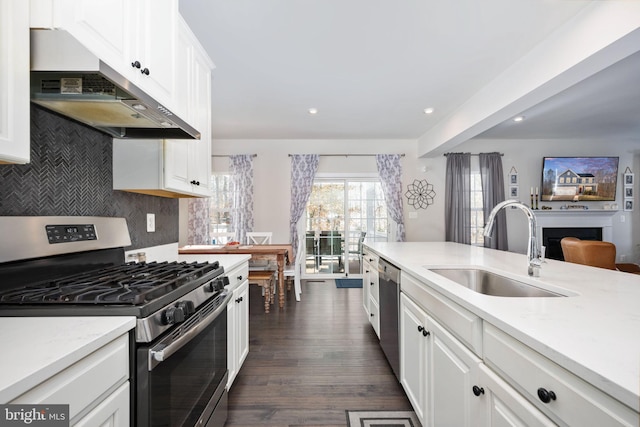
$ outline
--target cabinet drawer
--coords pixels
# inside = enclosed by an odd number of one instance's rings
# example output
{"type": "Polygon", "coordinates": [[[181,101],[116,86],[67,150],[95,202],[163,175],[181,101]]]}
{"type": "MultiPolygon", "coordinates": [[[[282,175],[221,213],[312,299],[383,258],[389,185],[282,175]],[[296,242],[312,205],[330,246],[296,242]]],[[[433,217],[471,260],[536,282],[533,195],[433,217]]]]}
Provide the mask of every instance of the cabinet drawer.
{"type": "Polygon", "coordinates": [[[435,318],[450,332],[459,339],[478,356],[482,358],[482,319],[469,311],[436,292],[427,285],[402,271],[400,285],[401,291],[410,297],[430,315],[435,318]]]}
{"type": "Polygon", "coordinates": [[[54,404],[69,404],[70,416],[72,420],[79,414],[84,412],[94,406],[109,393],[113,392],[117,387],[126,382],[129,377],[129,344],[128,335],[123,335],[118,338],[23,394],[10,403],[21,404],[35,404],[39,403],[54,404]]]}
{"type": "Polygon", "coordinates": [[[243,263],[242,265],[224,273],[229,277],[229,285],[231,289],[235,289],[241,284],[248,279],[249,270],[248,263],[243,263]]]}
{"type": "Polygon", "coordinates": [[[632,409],[602,392],[540,354],[490,324],[484,323],[484,355],[485,363],[501,374],[517,389],[553,420],[561,425],[580,426],[637,426],[638,416],[632,409]],[[555,398],[544,404],[538,394],[540,388],[554,393],[555,398]]]}

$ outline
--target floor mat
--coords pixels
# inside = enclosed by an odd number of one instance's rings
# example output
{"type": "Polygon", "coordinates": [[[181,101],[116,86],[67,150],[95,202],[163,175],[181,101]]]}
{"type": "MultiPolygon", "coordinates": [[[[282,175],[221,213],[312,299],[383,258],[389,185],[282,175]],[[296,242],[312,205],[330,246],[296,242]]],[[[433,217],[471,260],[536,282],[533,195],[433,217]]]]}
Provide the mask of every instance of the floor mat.
{"type": "Polygon", "coordinates": [[[346,279],[335,279],[337,289],[338,288],[362,288],[362,279],[360,278],[355,279],[357,278],[351,279],[353,278],[350,278],[346,279]]]}
{"type": "Polygon", "coordinates": [[[347,423],[348,427],[420,427],[421,425],[416,415],[413,411],[389,411],[367,410],[361,411],[346,411],[347,423]]]}

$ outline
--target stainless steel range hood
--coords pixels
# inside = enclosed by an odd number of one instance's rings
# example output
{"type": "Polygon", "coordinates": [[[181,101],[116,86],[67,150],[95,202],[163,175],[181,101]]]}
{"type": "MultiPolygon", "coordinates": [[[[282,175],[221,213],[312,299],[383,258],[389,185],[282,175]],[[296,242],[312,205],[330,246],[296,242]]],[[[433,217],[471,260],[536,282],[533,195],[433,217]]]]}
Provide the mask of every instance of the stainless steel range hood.
{"type": "Polygon", "coordinates": [[[66,31],[56,30],[31,30],[31,101],[55,112],[93,127],[116,138],[157,139],[161,138],[176,139],[200,139],[199,132],[164,106],[94,55],[66,31]]]}

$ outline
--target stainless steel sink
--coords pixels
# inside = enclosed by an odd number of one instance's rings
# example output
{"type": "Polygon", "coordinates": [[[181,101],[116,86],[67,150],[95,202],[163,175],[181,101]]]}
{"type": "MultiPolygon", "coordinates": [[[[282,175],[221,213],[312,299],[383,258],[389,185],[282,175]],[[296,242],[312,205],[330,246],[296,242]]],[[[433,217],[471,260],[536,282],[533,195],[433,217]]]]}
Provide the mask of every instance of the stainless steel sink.
{"type": "Polygon", "coordinates": [[[430,270],[469,289],[479,293],[492,296],[511,297],[561,297],[566,295],[564,295],[540,288],[503,276],[482,269],[468,268],[436,268],[430,270]]]}

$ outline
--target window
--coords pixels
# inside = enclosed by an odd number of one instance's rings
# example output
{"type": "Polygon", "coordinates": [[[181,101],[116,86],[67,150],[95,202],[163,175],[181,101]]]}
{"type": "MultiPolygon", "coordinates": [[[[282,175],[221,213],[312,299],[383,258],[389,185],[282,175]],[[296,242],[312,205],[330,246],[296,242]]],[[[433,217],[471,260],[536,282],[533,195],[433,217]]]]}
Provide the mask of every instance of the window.
{"type": "Polygon", "coordinates": [[[211,178],[212,182],[211,186],[213,195],[210,199],[210,229],[212,233],[223,232],[230,232],[231,211],[233,204],[233,194],[231,186],[231,175],[227,174],[213,174],[211,178]]]}
{"type": "Polygon", "coordinates": [[[471,221],[471,245],[482,246],[484,245],[484,234],[483,236],[484,226],[483,199],[482,185],[478,159],[477,157],[471,157],[470,186],[470,199],[471,221]]]}

